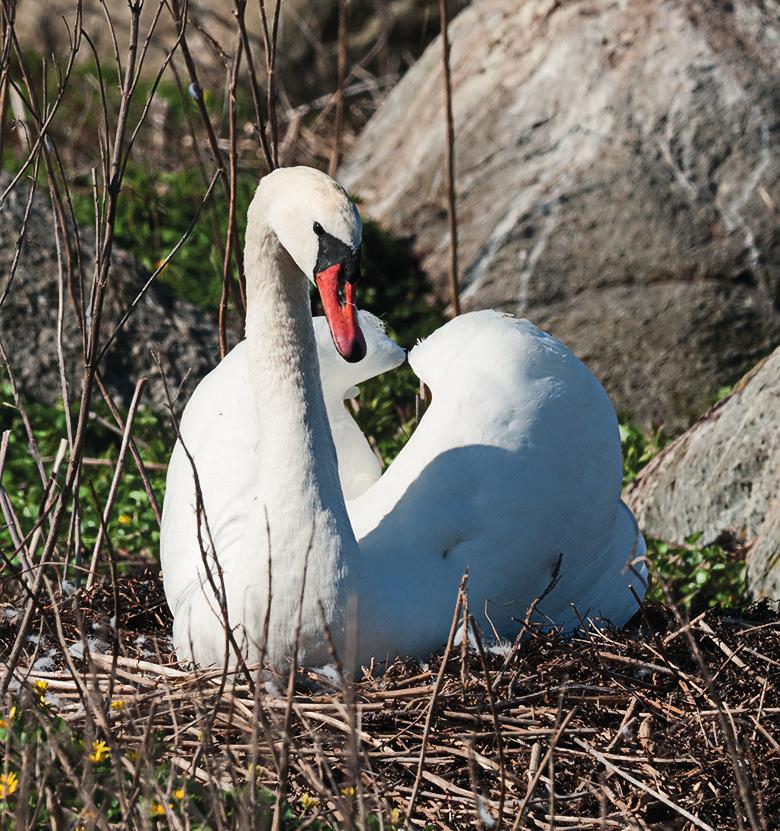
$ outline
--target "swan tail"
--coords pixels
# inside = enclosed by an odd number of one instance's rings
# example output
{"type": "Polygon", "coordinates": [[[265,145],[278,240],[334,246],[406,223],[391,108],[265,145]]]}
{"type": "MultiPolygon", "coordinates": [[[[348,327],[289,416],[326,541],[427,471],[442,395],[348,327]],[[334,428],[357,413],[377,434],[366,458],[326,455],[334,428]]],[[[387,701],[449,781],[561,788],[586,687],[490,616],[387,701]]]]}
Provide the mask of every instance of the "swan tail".
{"type": "Polygon", "coordinates": [[[600,555],[575,580],[576,585],[566,586],[565,572],[558,590],[550,597],[559,600],[555,610],[550,605],[543,611],[565,632],[573,631],[579,627],[589,625],[623,627],[636,613],[648,587],[648,577],[645,541],[631,510],[620,500],[611,537],[600,555]],[[586,590],[582,590],[583,579],[591,583],[586,590]]]}
{"type": "Polygon", "coordinates": [[[579,612],[598,625],[610,624],[621,629],[639,609],[639,605],[648,588],[648,574],[646,562],[646,544],[637,522],[631,511],[621,499],[619,505],[611,541],[605,554],[603,570],[584,603],[585,608],[579,612]]]}

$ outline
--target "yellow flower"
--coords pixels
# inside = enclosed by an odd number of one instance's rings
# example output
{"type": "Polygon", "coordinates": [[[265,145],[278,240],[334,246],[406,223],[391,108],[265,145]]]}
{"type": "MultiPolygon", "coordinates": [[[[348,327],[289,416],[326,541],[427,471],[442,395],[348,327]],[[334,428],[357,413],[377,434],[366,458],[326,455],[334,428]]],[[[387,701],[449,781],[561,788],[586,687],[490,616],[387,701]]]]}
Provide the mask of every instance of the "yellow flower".
{"type": "Polygon", "coordinates": [[[357,790],[355,786],[351,786],[341,788],[341,794],[346,797],[353,798],[357,795],[357,790]]]}
{"type": "Polygon", "coordinates": [[[304,812],[308,811],[315,808],[319,805],[320,801],[319,799],[306,792],[304,792],[299,799],[299,802],[304,812]]]}
{"type": "Polygon", "coordinates": [[[120,710],[124,707],[126,702],[122,700],[113,700],[110,705],[112,710],[120,710]]]}
{"type": "Polygon", "coordinates": [[[155,801],[151,805],[151,815],[154,817],[165,816],[165,808],[162,803],[155,801]]]}
{"type": "Polygon", "coordinates": [[[402,816],[400,810],[397,808],[392,808],[390,815],[390,820],[391,826],[395,827],[399,825],[402,820],[402,816]]]}
{"type": "Polygon", "coordinates": [[[173,791],[173,795],[174,799],[180,801],[184,799],[186,792],[184,788],[179,788],[173,791]]]}
{"type": "Polygon", "coordinates": [[[168,267],[169,263],[166,263],[164,258],[160,258],[155,264],[155,270],[159,270],[159,274],[162,274],[168,267]]]}
{"type": "Polygon", "coordinates": [[[92,751],[89,756],[90,760],[94,763],[100,763],[110,756],[110,752],[105,741],[99,740],[101,741],[94,741],[92,745],[92,751]]]}
{"type": "Polygon", "coordinates": [[[16,792],[18,785],[18,777],[16,773],[12,772],[6,774],[0,774],[0,800],[3,800],[16,792]]]}
{"type": "Polygon", "coordinates": [[[16,707],[12,706],[5,718],[0,717],[0,729],[5,729],[9,727],[12,723],[14,719],[16,712],[16,707]]]}
{"type": "Polygon", "coordinates": [[[44,680],[36,680],[34,683],[34,687],[38,697],[38,700],[41,705],[45,705],[46,701],[46,691],[48,687],[48,682],[44,680]]]}
{"type": "Polygon", "coordinates": [[[131,524],[131,517],[126,514],[119,514],[118,521],[120,525],[126,526],[131,524]]]}

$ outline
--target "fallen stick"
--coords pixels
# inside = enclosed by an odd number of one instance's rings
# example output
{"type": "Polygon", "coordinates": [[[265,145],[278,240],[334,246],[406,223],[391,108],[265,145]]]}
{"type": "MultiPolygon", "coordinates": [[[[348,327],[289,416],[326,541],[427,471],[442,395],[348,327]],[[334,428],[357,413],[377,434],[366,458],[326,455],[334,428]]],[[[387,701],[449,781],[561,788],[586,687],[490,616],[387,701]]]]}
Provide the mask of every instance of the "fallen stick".
{"type": "Polygon", "coordinates": [[[665,795],[632,776],[607,760],[604,755],[583,741],[575,738],[575,742],[609,770],[657,799],[704,831],[715,831],[714,828],[672,801],[665,795]]]}

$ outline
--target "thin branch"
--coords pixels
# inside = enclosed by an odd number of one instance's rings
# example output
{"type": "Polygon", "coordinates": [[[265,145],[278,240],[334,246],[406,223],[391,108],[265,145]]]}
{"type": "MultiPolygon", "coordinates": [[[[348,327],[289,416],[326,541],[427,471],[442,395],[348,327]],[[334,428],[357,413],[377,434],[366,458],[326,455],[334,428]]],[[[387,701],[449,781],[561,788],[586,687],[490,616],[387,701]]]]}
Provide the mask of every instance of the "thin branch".
{"type": "Polygon", "coordinates": [[[447,208],[449,235],[449,254],[448,269],[453,316],[459,316],[460,310],[458,268],[458,231],[456,201],[454,120],[453,116],[450,62],[450,46],[448,28],[449,23],[447,0],[439,0],[439,12],[441,32],[442,58],[442,66],[446,122],[445,162],[447,187],[447,208]]]}
{"type": "Polygon", "coordinates": [[[270,27],[265,6],[265,0],[258,0],[262,22],[264,50],[266,61],[267,106],[268,123],[270,127],[271,147],[273,165],[274,169],[279,166],[278,146],[278,129],[276,111],[276,93],[275,70],[278,36],[278,30],[281,0],[275,0],[273,18],[270,27]]]}
{"type": "Polygon", "coordinates": [[[331,177],[335,176],[340,162],[344,112],[344,87],[346,72],[347,53],[346,48],[347,26],[347,0],[338,0],[338,63],[337,70],[338,74],[337,87],[335,94],[336,107],[333,140],[329,163],[328,172],[331,177]]]}
{"type": "Polygon", "coordinates": [[[427,712],[415,779],[405,812],[405,824],[408,825],[413,811],[422,781],[427,747],[437,700],[442,687],[447,664],[451,653],[461,611],[464,601],[468,576],[467,572],[461,579],[457,599],[446,646],[440,664],[439,669],[427,712]]]}
{"type": "Polygon", "coordinates": [[[135,418],[146,382],[146,378],[140,378],[136,384],[125,424],[125,428],[113,476],[108,495],[102,515],[102,521],[98,531],[93,551],[86,587],[87,591],[92,587],[95,577],[97,564],[104,538],[104,529],[108,523],[124,469],[124,462],[130,442],[135,418]]]}
{"type": "Polygon", "coordinates": [[[247,0],[234,0],[235,8],[234,12],[241,37],[245,54],[246,53],[250,84],[255,112],[256,123],[254,127],[269,171],[273,170],[275,166],[268,141],[266,121],[262,112],[261,94],[250,41],[246,25],[245,16],[247,0]]]}

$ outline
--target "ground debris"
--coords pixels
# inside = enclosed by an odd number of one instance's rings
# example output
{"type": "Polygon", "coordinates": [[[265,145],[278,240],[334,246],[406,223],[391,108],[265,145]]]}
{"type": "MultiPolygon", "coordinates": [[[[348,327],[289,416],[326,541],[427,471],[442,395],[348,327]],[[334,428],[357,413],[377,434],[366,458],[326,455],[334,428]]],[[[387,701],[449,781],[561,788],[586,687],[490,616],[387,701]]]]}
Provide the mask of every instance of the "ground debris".
{"type": "MultiPolygon", "coordinates": [[[[289,753],[288,802],[340,824],[363,811],[401,821],[414,792],[413,824],[441,828],[492,827],[502,812],[504,828],[572,828],[735,829],[741,827],[769,828],[780,814],[780,614],[766,604],[735,610],[712,610],[684,622],[671,610],[647,603],[625,632],[589,630],[569,638],[534,630],[512,650],[486,650],[484,665],[478,652],[453,651],[436,701],[432,701],[440,659],[396,661],[387,671],[346,685],[337,673],[299,672],[291,707],[285,698],[286,678],[257,673],[190,672],[176,664],[169,637],[171,621],[157,575],[119,581],[116,595],[108,584],[72,592],[58,602],[66,645],[87,641],[87,655],[67,661],[51,627],[41,625],[28,643],[15,676],[20,686],[42,680],[56,697],[56,713],[79,730],[87,713],[72,667],[106,698],[115,736],[129,749],[152,729],[167,748],[173,766],[192,780],[230,784],[253,763],[261,784],[272,791],[279,785],[279,754],[289,753]],[[423,729],[430,706],[435,710],[429,733],[423,729]],[[98,639],[109,649],[91,649],[98,639]]],[[[9,655],[21,615],[0,614],[0,650],[9,655]]]]}

